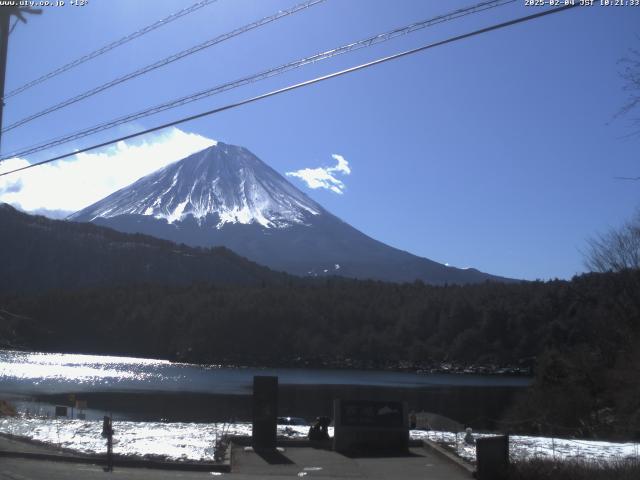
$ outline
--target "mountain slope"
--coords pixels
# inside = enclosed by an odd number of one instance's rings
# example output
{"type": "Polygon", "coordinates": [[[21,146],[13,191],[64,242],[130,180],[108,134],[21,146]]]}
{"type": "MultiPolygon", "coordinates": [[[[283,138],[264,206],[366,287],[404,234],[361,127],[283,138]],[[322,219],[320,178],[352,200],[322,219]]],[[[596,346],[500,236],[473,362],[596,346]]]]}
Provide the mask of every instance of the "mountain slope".
{"type": "Polygon", "coordinates": [[[0,204],[0,262],[3,272],[0,278],[0,291],[18,292],[114,285],[149,283],[172,285],[184,285],[196,282],[212,282],[218,284],[259,285],[263,283],[283,283],[288,276],[274,272],[238,256],[225,248],[209,249],[193,248],[142,235],[130,235],[93,225],[48,219],[44,217],[25,214],[6,204],[0,204]]]}
{"type": "Polygon", "coordinates": [[[201,222],[215,212],[219,218],[216,227],[220,228],[227,224],[249,224],[254,223],[266,228],[280,228],[303,223],[307,217],[320,214],[324,210],[319,205],[294,187],[276,172],[245,149],[220,143],[157,171],[118,191],[95,204],[71,216],[72,221],[93,221],[99,218],[112,218],[123,215],[146,216],[165,220],[169,225],[190,216],[201,222]]]}
{"type": "Polygon", "coordinates": [[[397,281],[421,280],[432,284],[481,282],[487,280],[509,281],[471,269],[457,269],[393,248],[367,236],[328,212],[245,148],[219,143],[148,175],[69,217],[73,221],[92,222],[126,232],[139,232],[194,246],[226,246],[239,254],[268,267],[300,275],[318,275],[335,274],[350,277],[397,281]]]}

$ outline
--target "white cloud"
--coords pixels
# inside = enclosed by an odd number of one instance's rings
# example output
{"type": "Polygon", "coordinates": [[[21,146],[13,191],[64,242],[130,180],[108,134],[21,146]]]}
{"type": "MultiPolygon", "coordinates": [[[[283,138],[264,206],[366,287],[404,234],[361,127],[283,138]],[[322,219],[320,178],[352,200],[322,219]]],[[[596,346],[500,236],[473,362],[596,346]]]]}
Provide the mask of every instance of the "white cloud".
{"type": "Polygon", "coordinates": [[[337,178],[335,174],[349,175],[351,172],[348,161],[342,156],[338,154],[332,154],[333,159],[337,161],[337,165],[333,167],[306,168],[290,172],[286,172],[287,176],[295,177],[299,178],[305,182],[309,188],[313,189],[322,188],[327,189],[341,195],[346,187],[343,181],[337,178]]]}
{"type": "MultiPolygon", "coordinates": [[[[130,184],[139,178],[182,158],[215,144],[214,140],[174,128],[166,132],[158,134],[141,142],[119,142],[113,146],[95,153],[90,152],[78,154],[66,160],[44,165],[6,176],[0,177],[0,202],[10,203],[30,212],[66,211],[71,212],[77,211],[130,184]]],[[[0,163],[0,173],[30,164],[25,159],[13,158],[0,163]]]]}
{"type": "Polygon", "coordinates": [[[332,154],[332,157],[338,162],[337,166],[329,169],[329,171],[336,172],[340,172],[346,174],[344,175],[349,175],[351,172],[351,170],[348,163],[344,158],[344,157],[338,154],[332,154]]]}

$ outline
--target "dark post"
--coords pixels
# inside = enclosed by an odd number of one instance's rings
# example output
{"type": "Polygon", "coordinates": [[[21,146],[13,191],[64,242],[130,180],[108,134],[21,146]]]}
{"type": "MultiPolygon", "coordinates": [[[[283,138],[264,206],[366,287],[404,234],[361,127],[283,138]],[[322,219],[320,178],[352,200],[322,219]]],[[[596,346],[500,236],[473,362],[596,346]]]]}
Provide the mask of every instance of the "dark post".
{"type": "MultiPolygon", "coordinates": [[[[2,129],[3,121],[2,123],[4,102],[5,80],[7,56],[10,25],[10,21],[12,10],[6,7],[0,7],[0,132],[2,129]]],[[[1,141],[1,131],[0,133],[0,143],[1,141]]]]}
{"type": "Polygon", "coordinates": [[[509,464],[509,439],[508,435],[500,435],[502,436],[480,438],[476,439],[477,477],[478,480],[507,480],[509,464]]]}
{"type": "Polygon", "coordinates": [[[102,436],[107,438],[107,466],[103,469],[110,472],[113,471],[113,437],[114,431],[112,427],[112,419],[108,416],[103,416],[103,427],[102,436]]]}
{"type": "Polygon", "coordinates": [[[276,449],[277,425],[278,376],[254,376],[253,389],[253,410],[252,433],[252,442],[254,449],[276,449]]]}

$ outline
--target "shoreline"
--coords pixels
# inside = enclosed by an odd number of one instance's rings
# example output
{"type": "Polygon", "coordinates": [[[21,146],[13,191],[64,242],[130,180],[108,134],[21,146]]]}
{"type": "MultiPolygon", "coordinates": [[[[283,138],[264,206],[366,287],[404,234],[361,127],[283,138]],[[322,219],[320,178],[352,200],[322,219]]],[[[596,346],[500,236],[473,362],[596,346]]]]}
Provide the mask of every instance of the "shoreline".
{"type": "Polygon", "coordinates": [[[521,377],[533,379],[533,361],[529,359],[523,360],[518,364],[489,364],[464,363],[452,361],[414,361],[402,360],[381,362],[363,359],[341,358],[328,357],[324,358],[304,358],[300,357],[286,358],[264,362],[233,359],[225,359],[221,362],[211,363],[202,363],[190,361],[186,358],[159,358],[139,357],[126,353],[94,352],[71,352],[49,351],[9,348],[0,348],[0,352],[6,352],[28,354],[38,354],[104,356],[136,360],[150,360],[166,362],[172,365],[181,365],[197,367],[208,369],[302,369],[387,372],[410,373],[421,375],[437,374],[495,376],[500,377],[521,377]]]}
{"type": "MultiPolygon", "coordinates": [[[[338,398],[348,398],[356,400],[407,401],[410,410],[432,412],[451,418],[462,424],[471,425],[475,428],[495,428],[504,411],[512,404],[516,396],[525,390],[521,387],[436,386],[405,388],[353,385],[279,385],[279,416],[303,417],[310,421],[318,416],[333,416],[333,399],[338,398]]],[[[231,420],[240,421],[251,421],[252,399],[250,391],[243,393],[129,392],[95,391],[75,393],[75,398],[86,401],[89,408],[110,412],[117,412],[139,421],[222,422],[231,420]]],[[[26,395],[40,402],[71,406],[67,397],[73,391],[65,393],[26,395]]]]}

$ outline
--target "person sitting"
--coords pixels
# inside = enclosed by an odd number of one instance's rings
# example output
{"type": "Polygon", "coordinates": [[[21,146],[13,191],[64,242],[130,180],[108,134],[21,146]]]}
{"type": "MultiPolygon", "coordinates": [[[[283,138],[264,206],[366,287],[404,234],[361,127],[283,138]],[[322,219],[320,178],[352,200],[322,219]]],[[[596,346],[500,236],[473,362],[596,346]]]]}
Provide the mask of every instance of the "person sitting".
{"type": "Polygon", "coordinates": [[[320,426],[318,422],[314,422],[310,428],[308,434],[309,441],[310,440],[320,440],[322,439],[320,426]]]}
{"type": "Polygon", "coordinates": [[[328,432],[328,426],[332,420],[325,416],[317,417],[316,419],[310,428],[308,435],[309,440],[326,440],[330,438],[328,432]]]}
{"type": "Polygon", "coordinates": [[[331,423],[331,419],[326,416],[322,416],[317,419],[320,425],[322,439],[329,439],[328,428],[329,424],[331,423]]]}

